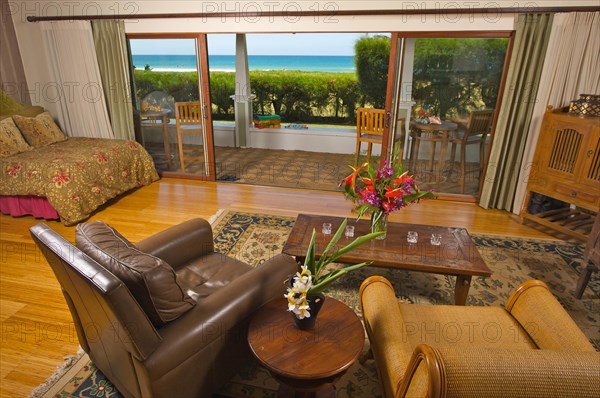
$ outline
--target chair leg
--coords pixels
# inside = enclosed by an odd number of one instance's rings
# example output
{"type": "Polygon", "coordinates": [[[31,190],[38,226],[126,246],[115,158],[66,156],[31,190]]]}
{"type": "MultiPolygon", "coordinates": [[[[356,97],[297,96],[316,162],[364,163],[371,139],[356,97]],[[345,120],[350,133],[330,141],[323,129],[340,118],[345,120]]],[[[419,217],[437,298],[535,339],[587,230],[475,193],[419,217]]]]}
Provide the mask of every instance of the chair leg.
{"type": "Polygon", "coordinates": [[[452,143],[451,146],[450,166],[450,170],[449,174],[451,177],[454,170],[454,165],[456,153],[456,143],[452,143]]]}
{"type": "Polygon", "coordinates": [[[585,289],[588,283],[591,278],[592,272],[597,270],[595,267],[588,263],[583,268],[580,276],[577,283],[575,292],[575,296],[577,299],[581,299],[585,289]]]}
{"type": "Polygon", "coordinates": [[[358,167],[358,163],[360,154],[361,146],[361,141],[359,140],[357,140],[356,147],[356,153],[354,165],[356,167],[358,167]]]}
{"type": "Polygon", "coordinates": [[[368,147],[367,151],[366,162],[369,163],[370,161],[372,150],[372,146],[374,145],[370,142],[368,142],[368,147]]]}
{"type": "Polygon", "coordinates": [[[461,172],[460,180],[460,184],[461,194],[464,194],[465,188],[465,163],[466,145],[462,144],[464,145],[461,145],[461,149],[460,170],[460,174],[461,172]]]}
{"type": "Polygon", "coordinates": [[[484,137],[480,145],[480,160],[479,167],[480,165],[479,172],[479,178],[480,184],[481,186],[481,181],[483,177],[484,171],[483,166],[484,168],[485,156],[485,137],[484,137]]]}
{"type": "Polygon", "coordinates": [[[181,170],[182,173],[185,173],[184,157],[183,144],[183,139],[182,135],[178,132],[178,145],[180,162],[181,170]]]}

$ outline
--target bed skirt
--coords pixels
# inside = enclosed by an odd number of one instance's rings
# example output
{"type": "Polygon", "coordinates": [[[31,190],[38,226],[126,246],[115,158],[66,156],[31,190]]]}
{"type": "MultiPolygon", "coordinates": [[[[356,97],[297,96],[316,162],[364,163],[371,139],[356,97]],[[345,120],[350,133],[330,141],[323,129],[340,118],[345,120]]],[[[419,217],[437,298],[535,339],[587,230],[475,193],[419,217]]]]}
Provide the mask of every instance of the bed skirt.
{"type": "Polygon", "coordinates": [[[31,196],[0,196],[0,212],[7,215],[16,216],[32,215],[36,218],[42,218],[50,220],[60,219],[57,211],[53,208],[45,197],[31,196]]]}

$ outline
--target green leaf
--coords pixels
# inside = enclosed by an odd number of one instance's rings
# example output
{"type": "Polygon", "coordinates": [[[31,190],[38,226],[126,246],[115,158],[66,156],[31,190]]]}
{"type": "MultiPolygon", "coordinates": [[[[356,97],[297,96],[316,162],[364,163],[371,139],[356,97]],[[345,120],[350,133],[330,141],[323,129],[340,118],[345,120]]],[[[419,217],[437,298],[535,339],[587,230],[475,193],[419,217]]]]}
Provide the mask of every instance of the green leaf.
{"type": "Polygon", "coordinates": [[[347,219],[344,219],[340,226],[323,252],[319,260],[316,265],[316,273],[317,277],[323,266],[323,262],[326,261],[326,258],[329,252],[337,243],[341,237],[345,230],[347,223],[347,219]]]}
{"type": "Polygon", "coordinates": [[[403,202],[406,203],[410,203],[418,199],[425,198],[430,198],[432,199],[437,197],[434,193],[427,191],[423,192],[422,190],[421,192],[413,193],[415,194],[405,195],[403,198],[403,202]]]}
{"type": "Polygon", "coordinates": [[[310,294],[316,293],[320,293],[328,286],[337,279],[343,275],[350,272],[372,264],[372,262],[365,262],[353,265],[352,265],[333,271],[317,281],[313,283],[313,285],[309,291],[310,294]]]}
{"type": "Polygon", "coordinates": [[[311,273],[311,274],[315,274],[316,273],[314,269],[315,267],[315,248],[316,232],[314,228],[313,229],[311,239],[308,247],[304,264],[311,273]]]}
{"type": "Polygon", "coordinates": [[[381,235],[385,234],[385,232],[373,232],[375,233],[370,233],[363,236],[357,238],[349,244],[333,253],[329,259],[328,257],[326,264],[328,264],[335,261],[342,256],[350,251],[363,244],[381,235]]]}

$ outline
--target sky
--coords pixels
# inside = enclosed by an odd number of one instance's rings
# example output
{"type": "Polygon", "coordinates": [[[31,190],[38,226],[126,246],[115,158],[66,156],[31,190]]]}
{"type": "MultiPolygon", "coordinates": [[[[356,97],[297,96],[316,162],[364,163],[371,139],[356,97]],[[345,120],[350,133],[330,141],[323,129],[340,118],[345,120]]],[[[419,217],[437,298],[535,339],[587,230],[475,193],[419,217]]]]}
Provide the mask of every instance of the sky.
{"type": "MultiPolygon", "coordinates": [[[[354,43],[363,33],[299,33],[295,34],[246,34],[247,46],[249,55],[354,55],[354,43]]],[[[161,39],[141,40],[131,40],[132,54],[163,54],[167,55],[186,54],[194,54],[194,39],[161,39]]],[[[235,34],[208,34],[208,41],[209,55],[235,55],[235,34]]]]}

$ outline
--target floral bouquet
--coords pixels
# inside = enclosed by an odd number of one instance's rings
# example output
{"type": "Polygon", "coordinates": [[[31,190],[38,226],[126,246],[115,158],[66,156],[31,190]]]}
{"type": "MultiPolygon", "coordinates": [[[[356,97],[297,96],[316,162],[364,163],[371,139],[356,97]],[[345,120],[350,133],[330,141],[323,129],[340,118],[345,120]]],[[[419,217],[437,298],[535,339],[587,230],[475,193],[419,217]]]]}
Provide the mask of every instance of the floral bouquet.
{"type": "Polygon", "coordinates": [[[424,124],[429,124],[429,117],[431,116],[430,112],[430,108],[431,108],[430,104],[425,104],[422,106],[418,106],[416,107],[417,117],[417,122],[424,124]]]}
{"type": "MultiPolygon", "coordinates": [[[[371,164],[365,163],[358,168],[350,167],[353,171],[340,184],[347,198],[351,199],[356,205],[359,219],[366,214],[371,214],[371,232],[386,231],[387,223],[387,217],[390,213],[401,209],[412,203],[418,202],[422,199],[431,199],[437,196],[431,191],[420,191],[413,177],[403,170],[402,164],[398,157],[399,148],[397,145],[390,162],[385,161],[379,169],[375,169],[371,164]]],[[[378,239],[385,239],[384,233],[378,239]]]]}
{"type": "Polygon", "coordinates": [[[327,265],[335,261],[353,249],[381,235],[381,232],[371,233],[357,238],[347,245],[333,252],[332,251],[344,232],[347,224],[347,219],[344,220],[318,260],[316,260],[315,250],[316,232],[314,228],[308,248],[305,261],[300,271],[290,278],[291,286],[287,289],[287,293],[284,297],[288,299],[288,311],[292,312],[296,318],[300,320],[311,317],[312,308],[314,318],[325,297],[321,294],[326,287],[342,275],[371,264],[371,261],[347,266],[326,272],[327,265]],[[316,304],[311,308],[311,303],[316,304]]]}
{"type": "Polygon", "coordinates": [[[441,124],[441,120],[440,117],[431,115],[431,104],[424,104],[426,105],[416,107],[417,115],[416,122],[423,124],[441,124]]]}

